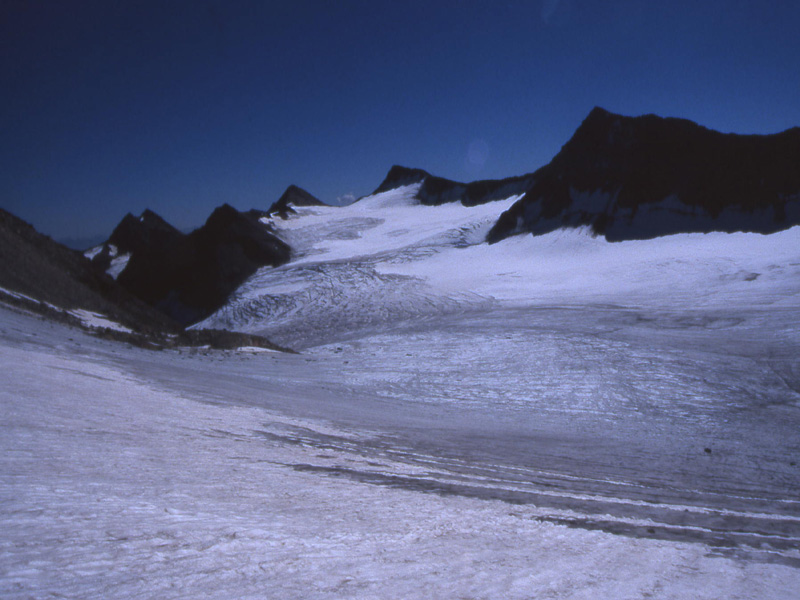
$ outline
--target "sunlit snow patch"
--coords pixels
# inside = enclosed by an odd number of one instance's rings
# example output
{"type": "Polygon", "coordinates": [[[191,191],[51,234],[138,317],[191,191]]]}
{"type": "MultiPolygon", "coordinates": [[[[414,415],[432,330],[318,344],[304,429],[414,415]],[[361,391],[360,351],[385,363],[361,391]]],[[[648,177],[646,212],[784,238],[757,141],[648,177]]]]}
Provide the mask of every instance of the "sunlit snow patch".
{"type": "Polygon", "coordinates": [[[74,309],[68,310],[54,305],[44,301],[37,300],[29,296],[0,287],[0,293],[16,299],[36,304],[43,305],[53,310],[58,311],[79,319],[84,326],[91,329],[101,329],[105,328],[120,332],[128,333],[132,333],[132,330],[114,321],[110,320],[102,314],[83,309],[74,309]]]}
{"type": "Polygon", "coordinates": [[[120,254],[118,248],[112,244],[103,244],[90,249],[84,252],[84,256],[90,260],[94,259],[102,252],[107,250],[110,261],[109,266],[105,272],[115,280],[126,267],[131,257],[131,253],[120,254]]]}
{"type": "Polygon", "coordinates": [[[101,252],[105,249],[103,243],[90,249],[84,252],[84,256],[90,260],[91,260],[101,252]]]}
{"type": "Polygon", "coordinates": [[[279,351],[273,349],[254,346],[243,346],[243,347],[236,348],[237,352],[250,353],[256,354],[257,353],[278,353],[279,351]]]}
{"type": "Polygon", "coordinates": [[[122,254],[124,255],[117,256],[112,259],[109,267],[105,272],[113,278],[113,279],[117,279],[120,273],[126,268],[131,256],[130,254],[122,254]]]}
{"type": "MultiPolygon", "coordinates": [[[[33,298],[23,294],[10,290],[4,288],[0,288],[0,293],[7,295],[11,297],[19,300],[23,300],[31,302],[38,303],[39,301],[33,298]]],[[[58,308],[48,303],[43,303],[53,308],[58,308]]]]}
{"type": "Polygon", "coordinates": [[[132,330],[114,321],[110,320],[103,315],[98,313],[82,309],[74,309],[67,312],[81,320],[82,324],[87,327],[95,329],[100,329],[104,328],[126,333],[132,333],[132,330]]]}

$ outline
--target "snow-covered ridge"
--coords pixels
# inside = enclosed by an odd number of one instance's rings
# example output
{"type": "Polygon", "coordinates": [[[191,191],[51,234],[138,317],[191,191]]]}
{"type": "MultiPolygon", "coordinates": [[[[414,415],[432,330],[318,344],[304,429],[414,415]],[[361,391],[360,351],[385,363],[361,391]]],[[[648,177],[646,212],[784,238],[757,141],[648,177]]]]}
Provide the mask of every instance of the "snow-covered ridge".
{"type": "Polygon", "coordinates": [[[411,275],[384,274],[380,270],[387,265],[418,264],[448,249],[461,249],[482,244],[497,215],[517,200],[518,196],[473,207],[465,207],[458,203],[430,206],[420,205],[415,196],[420,184],[413,184],[366,197],[347,207],[296,207],[297,212],[286,219],[266,219],[276,234],[293,248],[293,260],[283,267],[260,270],[237,290],[222,309],[196,327],[224,328],[250,332],[268,331],[290,343],[305,346],[320,338],[392,321],[451,312],[484,305],[486,300],[467,289],[443,296],[422,279],[411,275]]]}
{"type": "Polygon", "coordinates": [[[287,241],[293,248],[296,258],[292,261],[293,265],[319,261],[355,260],[370,256],[381,256],[391,253],[401,255],[415,252],[422,248],[436,248],[448,246],[462,247],[483,243],[485,235],[498,213],[512,204],[519,196],[514,196],[505,200],[469,208],[455,203],[437,206],[420,205],[415,196],[420,184],[414,184],[364,198],[347,207],[329,207],[297,208],[298,214],[284,221],[275,221],[274,226],[278,235],[287,241]]]}

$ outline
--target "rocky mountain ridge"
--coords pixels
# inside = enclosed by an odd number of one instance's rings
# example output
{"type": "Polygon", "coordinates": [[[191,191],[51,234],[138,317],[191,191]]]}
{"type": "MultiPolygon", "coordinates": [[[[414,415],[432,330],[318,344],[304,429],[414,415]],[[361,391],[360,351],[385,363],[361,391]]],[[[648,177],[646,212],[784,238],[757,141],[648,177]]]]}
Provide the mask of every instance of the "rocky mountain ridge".
{"type": "Polygon", "coordinates": [[[422,205],[437,205],[456,201],[468,207],[524,193],[521,199],[500,216],[486,238],[492,243],[522,233],[543,234],[561,228],[587,227],[610,241],[646,239],[672,234],[710,231],[772,233],[800,224],[800,127],[769,135],[743,135],[713,131],[688,120],[650,115],[629,118],[595,107],[550,163],[530,174],[502,179],[461,183],[432,175],[423,169],[393,166],[374,194],[418,183],[416,197],[422,205]]]}
{"type": "MultiPolygon", "coordinates": [[[[276,345],[261,336],[209,329],[201,332],[187,331],[160,311],[135,296],[78,251],[69,248],[36,231],[31,225],[0,208],[0,300],[4,305],[31,312],[84,329],[95,335],[151,349],[192,346],[201,346],[222,349],[233,349],[241,347],[257,347],[282,351],[291,351],[276,345]]],[[[153,212],[143,218],[150,225],[161,226],[153,212]]],[[[129,250],[131,246],[124,246],[124,236],[120,234],[114,240],[129,250]]],[[[132,224],[129,218],[121,232],[127,231],[132,224]]]]}
{"type": "Polygon", "coordinates": [[[533,175],[529,174],[497,180],[480,180],[468,183],[457,182],[433,175],[421,169],[411,168],[395,165],[390,170],[384,180],[372,194],[379,194],[403,186],[421,183],[415,197],[424,205],[434,206],[452,202],[459,202],[465,206],[475,206],[526,192],[533,181],[533,175]]]}
{"type": "Polygon", "coordinates": [[[0,208],[0,286],[4,289],[53,307],[65,309],[81,309],[100,313],[127,328],[145,333],[159,332],[178,332],[180,327],[160,312],[154,309],[117,284],[112,278],[96,269],[80,252],[70,249],[39,233],[30,224],[0,208]]]}
{"type": "Polygon", "coordinates": [[[654,116],[624,117],[596,107],[551,162],[532,174],[533,183],[522,198],[499,218],[487,238],[492,243],[519,233],[542,234],[563,227],[589,226],[593,232],[610,240],[645,239],[678,233],[718,231],[772,233],[800,223],[800,127],[771,135],[744,135],[715,132],[687,120],[654,116]]]}
{"type": "Polygon", "coordinates": [[[305,190],[295,185],[290,185],[276,202],[265,212],[265,216],[277,215],[284,219],[288,218],[288,215],[296,212],[293,207],[321,206],[325,206],[325,204],[305,190]]]}

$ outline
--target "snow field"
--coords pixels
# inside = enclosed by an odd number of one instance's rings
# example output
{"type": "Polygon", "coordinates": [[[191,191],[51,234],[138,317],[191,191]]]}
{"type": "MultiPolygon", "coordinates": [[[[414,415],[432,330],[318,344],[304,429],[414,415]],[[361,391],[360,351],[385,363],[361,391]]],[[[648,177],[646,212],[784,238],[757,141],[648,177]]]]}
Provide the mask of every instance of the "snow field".
{"type": "Polygon", "coordinates": [[[295,250],[293,261],[278,268],[262,268],[240,287],[225,306],[198,325],[259,333],[299,349],[382,331],[398,323],[505,307],[612,305],[632,308],[683,309],[716,309],[732,306],[769,306],[798,307],[800,303],[800,226],[771,235],[737,233],[685,234],[647,240],[613,243],[591,236],[587,229],[561,230],[542,236],[519,235],[490,246],[482,240],[498,215],[516,200],[517,196],[469,208],[456,203],[421,207],[413,197],[418,184],[367,197],[347,207],[304,207],[286,220],[275,219],[268,221],[295,250]]]}

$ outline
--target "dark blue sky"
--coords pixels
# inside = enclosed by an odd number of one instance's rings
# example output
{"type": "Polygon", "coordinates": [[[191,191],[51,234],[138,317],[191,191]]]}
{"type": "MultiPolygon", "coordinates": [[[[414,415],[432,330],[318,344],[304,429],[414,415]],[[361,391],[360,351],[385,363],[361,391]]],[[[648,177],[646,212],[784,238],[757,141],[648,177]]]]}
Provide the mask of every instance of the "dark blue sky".
{"type": "Polygon", "coordinates": [[[394,163],[422,168],[456,180],[496,178],[530,172],[548,162],[595,104],[626,115],[650,113],[687,118],[725,132],[772,133],[800,124],[800,1],[707,0],[651,2],[646,0],[416,1],[120,1],[0,0],[0,204],[56,238],[108,234],[125,213],[151,208],[179,227],[198,224],[219,204],[227,202],[239,208],[268,207],[290,183],[300,185],[324,201],[371,192],[394,163]]]}

